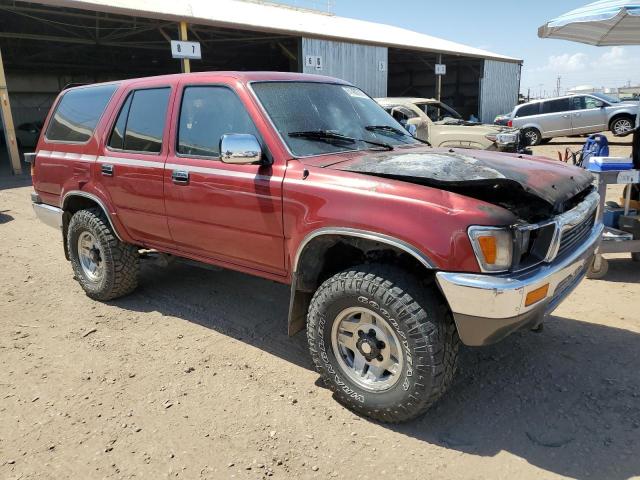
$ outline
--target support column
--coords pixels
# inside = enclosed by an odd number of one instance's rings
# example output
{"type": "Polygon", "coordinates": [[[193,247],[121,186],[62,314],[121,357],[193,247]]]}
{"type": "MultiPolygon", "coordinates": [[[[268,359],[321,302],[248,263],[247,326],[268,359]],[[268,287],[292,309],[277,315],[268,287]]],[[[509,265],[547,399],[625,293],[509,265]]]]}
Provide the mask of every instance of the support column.
{"type": "Polygon", "coordinates": [[[14,175],[20,175],[22,172],[20,159],[11,110],[8,92],[1,51],[0,52],[0,105],[4,127],[4,134],[11,164],[14,175]]]}
{"type": "MultiPolygon", "coordinates": [[[[182,41],[188,41],[187,30],[187,22],[181,20],[179,31],[179,39],[182,41]]],[[[191,73],[190,66],[190,59],[181,59],[181,69],[182,73],[191,73]]]]}
{"type": "MultiPolygon", "coordinates": [[[[442,85],[442,75],[437,75],[437,82],[436,95],[437,101],[441,101],[442,85]]],[[[441,64],[442,62],[442,54],[438,54],[438,62],[436,63],[441,64]]]]}

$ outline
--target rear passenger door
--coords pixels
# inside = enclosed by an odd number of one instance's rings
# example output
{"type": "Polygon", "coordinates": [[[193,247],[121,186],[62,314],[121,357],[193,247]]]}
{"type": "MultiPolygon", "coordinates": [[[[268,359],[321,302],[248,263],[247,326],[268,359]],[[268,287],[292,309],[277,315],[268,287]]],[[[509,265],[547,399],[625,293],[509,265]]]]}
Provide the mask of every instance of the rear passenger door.
{"type": "Polygon", "coordinates": [[[107,192],[118,216],[131,236],[141,244],[163,246],[172,244],[167,222],[163,194],[163,180],[164,164],[168,153],[166,137],[168,133],[168,110],[172,96],[172,88],[166,84],[141,88],[129,88],[121,98],[120,107],[112,120],[111,127],[108,133],[102,155],[98,158],[96,174],[99,182],[107,192]]]}
{"type": "Polygon", "coordinates": [[[543,101],[541,107],[541,113],[539,122],[542,128],[543,137],[554,137],[566,135],[570,135],[572,131],[572,121],[573,105],[569,97],[543,101]]]}
{"type": "Polygon", "coordinates": [[[244,104],[234,89],[224,85],[184,85],[177,117],[175,143],[167,161],[165,175],[165,200],[170,231],[177,248],[182,252],[211,259],[244,269],[257,270],[277,275],[284,275],[284,239],[282,217],[282,184],[285,166],[284,159],[271,165],[236,165],[223,163],[220,159],[219,142],[223,134],[251,134],[257,137],[263,148],[263,155],[269,155],[266,146],[244,104]]]}

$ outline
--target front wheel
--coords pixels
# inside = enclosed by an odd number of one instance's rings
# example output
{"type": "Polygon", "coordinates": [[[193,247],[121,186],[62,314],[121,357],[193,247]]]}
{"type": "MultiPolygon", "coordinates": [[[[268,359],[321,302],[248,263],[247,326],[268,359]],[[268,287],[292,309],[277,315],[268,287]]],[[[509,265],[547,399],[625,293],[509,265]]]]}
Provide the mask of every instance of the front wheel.
{"type": "Polygon", "coordinates": [[[139,261],[138,251],[135,246],[123,243],[115,235],[102,211],[98,209],[90,209],[77,211],[72,217],[69,224],[67,236],[67,246],[73,270],[76,278],[88,296],[97,300],[105,301],[126,295],[136,288],[138,279],[139,261]]]}
{"type": "Polygon", "coordinates": [[[633,130],[634,126],[633,119],[632,117],[623,116],[615,119],[611,122],[610,126],[610,130],[614,135],[618,136],[623,135],[633,130]]]}
{"type": "Polygon", "coordinates": [[[450,385],[455,374],[459,344],[459,338],[450,313],[436,293],[402,270],[383,265],[374,265],[356,267],[337,274],[324,282],[315,293],[309,309],[307,331],[309,346],[313,361],[324,381],[335,393],[338,400],[356,412],[380,421],[397,423],[410,420],[422,414],[443,395],[450,385]]]}

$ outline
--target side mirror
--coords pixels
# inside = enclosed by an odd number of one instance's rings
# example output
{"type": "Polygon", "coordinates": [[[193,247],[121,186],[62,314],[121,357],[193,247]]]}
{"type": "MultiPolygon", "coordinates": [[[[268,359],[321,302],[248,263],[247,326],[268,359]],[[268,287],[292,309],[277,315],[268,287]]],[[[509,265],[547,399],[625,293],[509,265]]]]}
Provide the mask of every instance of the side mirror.
{"type": "Polygon", "coordinates": [[[220,140],[220,153],[222,162],[230,164],[255,164],[262,162],[262,150],[258,141],[254,135],[248,134],[224,134],[220,140]]]}

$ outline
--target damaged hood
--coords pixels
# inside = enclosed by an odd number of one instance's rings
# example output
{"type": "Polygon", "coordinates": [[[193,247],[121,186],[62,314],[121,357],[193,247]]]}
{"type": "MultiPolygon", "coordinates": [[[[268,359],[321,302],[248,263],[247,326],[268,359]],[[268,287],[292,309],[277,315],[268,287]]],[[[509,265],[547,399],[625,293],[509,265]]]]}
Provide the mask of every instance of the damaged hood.
{"type": "Polygon", "coordinates": [[[526,192],[525,197],[532,195],[548,203],[556,212],[564,211],[564,203],[583,191],[592,183],[594,177],[586,170],[543,158],[478,150],[450,149],[436,149],[428,147],[421,147],[402,151],[368,153],[361,157],[326,166],[326,167],[401,180],[465,194],[465,189],[471,189],[475,187],[490,188],[505,188],[517,195],[518,191],[526,192]]]}

